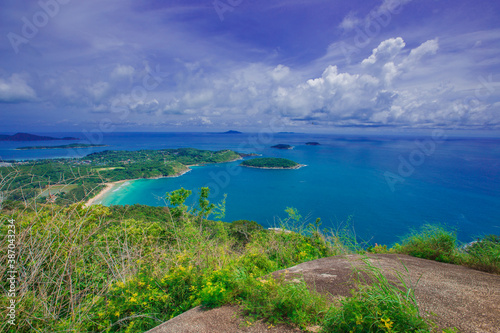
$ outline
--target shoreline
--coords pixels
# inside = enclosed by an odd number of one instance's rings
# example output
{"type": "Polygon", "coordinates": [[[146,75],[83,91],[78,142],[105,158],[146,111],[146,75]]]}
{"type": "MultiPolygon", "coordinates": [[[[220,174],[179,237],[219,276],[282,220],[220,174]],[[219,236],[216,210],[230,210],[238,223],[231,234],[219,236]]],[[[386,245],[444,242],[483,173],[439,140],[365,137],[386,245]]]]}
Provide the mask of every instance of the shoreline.
{"type": "MultiPolygon", "coordinates": [[[[148,180],[155,180],[163,178],[176,178],[181,176],[193,170],[190,168],[193,166],[201,166],[198,164],[193,165],[186,165],[186,169],[175,174],[167,176],[163,176],[150,178],[142,178],[122,180],[114,182],[105,183],[105,188],[100,191],[97,195],[89,199],[83,206],[87,208],[93,205],[105,195],[112,189],[117,185],[129,181],[135,181],[143,179],[148,180]]],[[[223,162],[219,163],[227,163],[232,162],[243,159],[240,155],[240,157],[229,161],[223,162]]],[[[218,163],[208,163],[211,164],[220,164],[218,163]]]]}
{"type": "Polygon", "coordinates": [[[124,183],[132,180],[120,180],[122,181],[118,181],[105,184],[105,188],[100,191],[97,195],[89,199],[84,205],[85,209],[93,205],[99,200],[112,189],[117,185],[124,183]]]}

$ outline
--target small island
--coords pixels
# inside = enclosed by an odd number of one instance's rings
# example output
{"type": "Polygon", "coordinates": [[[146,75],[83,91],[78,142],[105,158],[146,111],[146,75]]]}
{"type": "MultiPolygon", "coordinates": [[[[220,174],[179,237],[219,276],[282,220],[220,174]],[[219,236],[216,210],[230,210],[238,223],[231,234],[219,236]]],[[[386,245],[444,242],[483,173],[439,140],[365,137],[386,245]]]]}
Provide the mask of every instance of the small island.
{"type": "Polygon", "coordinates": [[[306,145],[311,146],[318,146],[321,144],[317,142],[306,142],[306,145]]]}
{"type": "Polygon", "coordinates": [[[15,149],[18,150],[29,150],[48,149],[80,149],[85,148],[102,147],[106,147],[109,145],[99,144],[80,144],[76,143],[78,144],[73,144],[54,146],[34,146],[20,147],[15,149]]]}
{"type": "Polygon", "coordinates": [[[295,162],[294,161],[282,158],[256,158],[252,159],[243,161],[240,165],[247,167],[255,168],[268,169],[297,169],[304,166],[295,162]]]}
{"type": "Polygon", "coordinates": [[[218,134],[241,134],[243,133],[238,131],[232,130],[231,130],[224,132],[218,134]]]}
{"type": "Polygon", "coordinates": [[[285,149],[283,150],[289,149],[293,149],[293,146],[286,144],[276,144],[278,145],[271,146],[271,148],[280,149],[285,149]]]}

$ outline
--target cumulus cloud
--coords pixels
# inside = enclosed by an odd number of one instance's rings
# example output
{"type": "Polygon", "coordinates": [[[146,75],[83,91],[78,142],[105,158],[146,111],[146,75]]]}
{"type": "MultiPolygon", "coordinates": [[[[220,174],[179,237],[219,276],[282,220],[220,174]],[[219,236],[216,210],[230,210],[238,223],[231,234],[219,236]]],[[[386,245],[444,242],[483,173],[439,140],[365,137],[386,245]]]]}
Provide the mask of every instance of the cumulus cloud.
{"type": "MultiPolygon", "coordinates": [[[[273,66],[257,63],[224,71],[211,70],[206,64],[183,66],[175,75],[175,83],[183,89],[173,90],[160,86],[158,91],[147,92],[145,98],[137,99],[130,92],[117,94],[109,98],[119,103],[108,102],[108,107],[114,104],[127,109],[129,120],[137,116],[142,123],[147,120],[142,115],[148,115],[151,123],[166,120],[180,125],[205,126],[216,124],[237,124],[256,125],[264,119],[277,116],[293,125],[310,124],[329,126],[367,126],[432,127],[448,125],[461,126],[479,126],[480,123],[494,125],[496,114],[490,110],[494,108],[485,101],[479,100],[466,105],[452,85],[441,85],[432,77],[413,75],[420,72],[429,73],[435,67],[433,61],[439,50],[438,39],[431,39],[412,49],[407,49],[405,41],[400,37],[383,40],[364,60],[347,68],[329,64],[318,77],[304,78],[305,74],[281,64],[273,66]],[[427,57],[430,61],[423,61],[427,57]]],[[[93,96],[106,98],[109,87],[101,81],[92,86],[93,96]]],[[[107,109],[94,107],[94,112],[107,109]]]]}
{"type": "Polygon", "coordinates": [[[418,47],[412,50],[407,58],[402,62],[402,67],[412,67],[416,66],[423,57],[427,55],[435,55],[439,47],[438,38],[431,40],[425,42],[418,47]]]}
{"type": "Polygon", "coordinates": [[[34,89],[29,86],[22,74],[13,73],[9,78],[0,78],[0,102],[8,102],[6,103],[29,101],[33,100],[37,97],[34,89]]]}
{"type": "Polygon", "coordinates": [[[383,41],[372,53],[357,66],[352,67],[352,73],[340,71],[337,66],[328,66],[319,78],[310,79],[291,88],[277,87],[273,95],[275,105],[283,114],[296,120],[328,125],[347,126],[403,126],[428,127],[448,125],[463,126],[496,122],[491,106],[485,101],[476,100],[477,105],[464,105],[459,93],[448,87],[441,89],[430,79],[421,83],[419,89],[415,89],[415,81],[406,82],[402,77],[402,73],[422,70],[421,60],[426,56],[436,54],[439,47],[437,39],[430,40],[409,51],[405,51],[405,41],[399,37],[383,41]]]}
{"type": "MultiPolygon", "coordinates": [[[[405,47],[405,43],[401,37],[396,38],[392,38],[382,42],[379,46],[372,51],[372,55],[368,58],[362,61],[362,65],[368,66],[369,65],[373,65],[378,63],[382,63],[384,64],[388,62],[393,60],[401,51],[405,47]]],[[[417,52],[418,54],[421,52],[417,52]]]]}
{"type": "Polygon", "coordinates": [[[290,68],[281,64],[274,68],[271,75],[275,81],[280,81],[285,78],[290,74],[290,68]]]}

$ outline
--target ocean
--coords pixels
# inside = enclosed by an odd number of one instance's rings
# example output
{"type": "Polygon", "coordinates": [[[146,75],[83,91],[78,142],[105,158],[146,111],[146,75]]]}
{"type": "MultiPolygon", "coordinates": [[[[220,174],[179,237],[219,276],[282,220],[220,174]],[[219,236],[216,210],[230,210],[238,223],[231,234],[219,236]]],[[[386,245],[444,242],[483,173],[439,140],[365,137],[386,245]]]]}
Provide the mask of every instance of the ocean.
{"type": "MultiPolygon", "coordinates": [[[[105,144],[109,147],[67,150],[63,149],[18,151],[16,147],[32,145],[61,145],[71,143],[63,141],[45,142],[0,142],[0,156],[3,160],[72,157],[109,149],[118,150],[132,150],[189,147],[213,150],[230,149],[246,153],[257,153],[263,156],[288,158],[306,166],[296,170],[267,170],[239,167],[240,161],[196,167],[182,177],[131,181],[123,183],[108,193],[100,202],[105,205],[131,205],[137,203],[158,206],[165,205],[165,193],[183,187],[194,192],[187,204],[195,205],[198,188],[210,186],[212,203],[220,202],[227,194],[225,222],[242,219],[253,220],[267,227],[277,226],[288,214],[284,211],[289,207],[295,207],[306,224],[321,218],[323,228],[337,229],[347,226],[353,230],[360,241],[391,245],[415,228],[427,223],[442,224],[456,230],[460,241],[467,242],[486,234],[500,234],[500,139],[488,138],[451,138],[438,131],[432,135],[421,137],[372,136],[349,136],[287,133],[233,134],[198,133],[113,133],[98,137],[90,143],[105,144]],[[280,150],[269,147],[280,143],[294,146],[293,150],[280,150]],[[310,141],[320,142],[319,146],[305,145],[310,141]]],[[[52,136],[82,136],[77,133],[51,133],[52,136]]]]}

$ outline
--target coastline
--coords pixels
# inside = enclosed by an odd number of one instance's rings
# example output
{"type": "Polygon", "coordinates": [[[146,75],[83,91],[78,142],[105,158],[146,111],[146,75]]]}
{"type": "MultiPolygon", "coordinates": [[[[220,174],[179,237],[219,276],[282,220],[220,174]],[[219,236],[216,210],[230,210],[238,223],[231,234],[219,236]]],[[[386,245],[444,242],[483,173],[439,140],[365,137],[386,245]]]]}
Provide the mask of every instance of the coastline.
{"type": "Polygon", "coordinates": [[[118,181],[105,184],[105,188],[100,191],[97,195],[89,199],[84,205],[84,207],[88,208],[89,207],[96,203],[96,201],[100,200],[106,194],[115,187],[115,186],[130,180],[120,180],[122,181],[118,181]]]}
{"type": "MultiPolygon", "coordinates": [[[[176,178],[181,176],[193,170],[189,167],[195,166],[199,166],[199,164],[195,164],[193,165],[186,165],[186,169],[172,175],[149,178],[142,178],[122,180],[114,182],[106,183],[104,189],[100,191],[97,195],[89,199],[83,206],[87,208],[93,205],[104,196],[117,185],[129,181],[135,181],[143,179],[147,179],[152,180],[164,178],[176,178]]],[[[238,160],[242,160],[244,158],[240,157],[232,160],[220,163],[226,163],[233,162],[238,160]]],[[[216,163],[209,163],[212,164],[218,164],[216,163]]]]}
{"type": "Polygon", "coordinates": [[[188,169],[169,176],[165,176],[149,178],[141,178],[121,180],[119,181],[107,183],[105,184],[105,188],[100,191],[97,195],[89,199],[83,206],[87,208],[93,205],[98,201],[110,191],[118,185],[129,181],[131,182],[143,179],[148,180],[154,180],[164,178],[174,178],[179,177],[191,171],[193,169],[188,168],[188,169]]]}
{"type": "Polygon", "coordinates": [[[308,166],[303,164],[298,164],[298,165],[291,168],[287,168],[271,167],[262,167],[252,166],[242,165],[242,167],[252,168],[261,169],[278,170],[295,170],[299,169],[303,167],[304,167],[308,166]]]}

